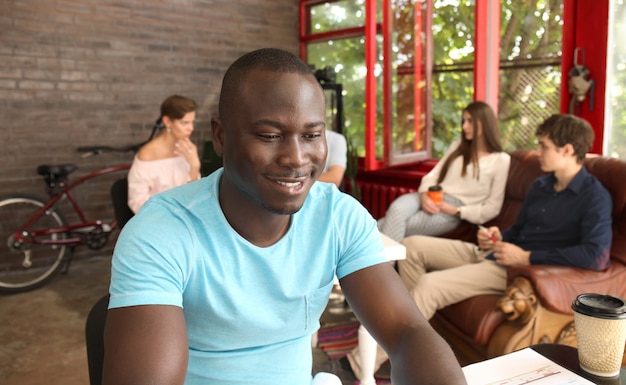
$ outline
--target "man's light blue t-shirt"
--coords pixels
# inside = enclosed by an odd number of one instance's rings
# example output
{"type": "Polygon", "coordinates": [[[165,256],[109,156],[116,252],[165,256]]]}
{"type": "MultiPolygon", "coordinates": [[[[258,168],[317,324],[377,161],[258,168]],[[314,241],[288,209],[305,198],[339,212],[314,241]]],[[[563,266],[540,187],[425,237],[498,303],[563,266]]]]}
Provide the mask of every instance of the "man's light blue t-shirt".
{"type": "Polygon", "coordinates": [[[125,227],[118,240],[113,257],[110,308],[150,304],[183,306],[187,329],[190,355],[186,385],[274,384],[307,385],[311,383],[311,336],[319,327],[319,319],[327,303],[335,275],[340,278],[357,270],[386,261],[381,240],[375,221],[360,203],[331,184],[315,183],[301,210],[292,216],[290,227],[285,236],[275,244],[264,248],[255,246],[235,232],[226,220],[218,203],[218,183],[222,173],[222,168],[204,179],[167,191],[151,198],[125,227]]]}

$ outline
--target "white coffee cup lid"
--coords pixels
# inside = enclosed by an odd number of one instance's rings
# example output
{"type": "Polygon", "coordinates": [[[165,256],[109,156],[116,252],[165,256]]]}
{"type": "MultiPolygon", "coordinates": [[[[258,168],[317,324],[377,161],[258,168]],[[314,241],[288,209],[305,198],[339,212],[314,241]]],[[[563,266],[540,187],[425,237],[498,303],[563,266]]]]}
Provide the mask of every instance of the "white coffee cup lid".
{"type": "Polygon", "coordinates": [[[626,301],[618,297],[608,295],[589,293],[578,295],[578,297],[572,302],[572,309],[579,313],[594,317],[608,319],[626,319],[626,301]]]}

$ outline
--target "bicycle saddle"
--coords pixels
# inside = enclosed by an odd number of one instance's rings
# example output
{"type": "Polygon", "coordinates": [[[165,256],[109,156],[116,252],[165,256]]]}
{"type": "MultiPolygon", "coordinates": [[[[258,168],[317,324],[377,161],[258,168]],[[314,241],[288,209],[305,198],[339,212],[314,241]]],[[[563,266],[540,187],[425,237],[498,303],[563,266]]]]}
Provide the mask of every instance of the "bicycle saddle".
{"type": "Polygon", "coordinates": [[[64,164],[60,165],[42,165],[38,166],[37,171],[38,174],[44,176],[49,177],[54,180],[62,180],[66,178],[69,174],[78,169],[78,167],[74,164],[64,164]]]}

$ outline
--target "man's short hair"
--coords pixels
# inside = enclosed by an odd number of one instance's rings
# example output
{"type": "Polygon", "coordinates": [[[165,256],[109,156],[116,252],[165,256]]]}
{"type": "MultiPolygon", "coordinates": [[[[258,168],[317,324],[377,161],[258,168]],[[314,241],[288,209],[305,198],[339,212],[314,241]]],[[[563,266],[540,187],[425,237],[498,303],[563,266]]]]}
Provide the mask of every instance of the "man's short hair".
{"type": "Polygon", "coordinates": [[[223,119],[227,117],[228,113],[225,109],[232,108],[237,105],[239,90],[250,71],[257,70],[279,73],[293,73],[305,75],[310,75],[314,81],[315,79],[314,73],[311,68],[295,55],[285,50],[274,48],[263,48],[248,53],[242,56],[238,59],[229,67],[224,76],[221,89],[218,107],[220,118],[223,119]]]}
{"type": "Polygon", "coordinates": [[[594,132],[590,124],[584,119],[568,114],[555,114],[546,119],[538,127],[536,131],[536,136],[546,136],[558,147],[562,147],[568,144],[572,145],[579,164],[583,162],[587,153],[592,147],[594,139],[594,132]]]}

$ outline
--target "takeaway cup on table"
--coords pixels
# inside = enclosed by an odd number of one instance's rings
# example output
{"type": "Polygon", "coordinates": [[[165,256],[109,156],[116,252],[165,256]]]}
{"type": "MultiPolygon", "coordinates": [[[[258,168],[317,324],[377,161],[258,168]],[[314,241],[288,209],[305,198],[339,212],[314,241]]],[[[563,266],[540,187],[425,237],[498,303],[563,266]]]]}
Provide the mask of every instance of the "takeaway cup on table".
{"type": "Polygon", "coordinates": [[[588,293],[579,295],[572,304],[578,347],[578,355],[581,368],[587,372],[597,376],[606,377],[614,377],[619,375],[626,342],[626,303],[623,299],[609,295],[588,293]]]}

